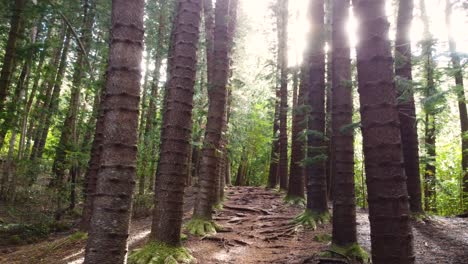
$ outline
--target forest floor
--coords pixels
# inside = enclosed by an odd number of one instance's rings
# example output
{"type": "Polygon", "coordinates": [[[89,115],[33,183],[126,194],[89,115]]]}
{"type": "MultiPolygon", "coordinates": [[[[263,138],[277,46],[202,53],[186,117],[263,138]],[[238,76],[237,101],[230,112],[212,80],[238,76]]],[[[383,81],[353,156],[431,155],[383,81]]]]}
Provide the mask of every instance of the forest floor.
{"type": "MultiPolygon", "coordinates": [[[[214,218],[225,230],[212,237],[200,238],[191,236],[183,243],[197,259],[199,264],[231,263],[236,264],[263,263],[318,263],[314,258],[315,254],[326,249],[329,242],[320,242],[316,240],[326,234],[331,234],[331,224],[319,226],[316,230],[304,229],[291,224],[291,220],[304,210],[300,207],[285,204],[282,194],[261,188],[247,187],[232,187],[226,190],[226,199],[223,210],[217,211],[214,218]]],[[[468,259],[468,219],[432,217],[429,221],[415,223],[413,230],[415,241],[415,250],[418,264],[466,264],[468,259]]],[[[50,237],[47,241],[35,244],[13,248],[6,248],[0,249],[0,263],[15,264],[64,263],[75,264],[82,263],[85,243],[84,239],[71,239],[62,234],[50,237]]],[[[150,231],[151,217],[132,221],[130,241],[130,250],[140,247],[144,244],[150,231]]],[[[370,251],[370,229],[366,210],[358,210],[357,216],[359,241],[364,248],[370,251]]],[[[185,220],[190,219],[194,198],[193,192],[189,191],[186,198],[185,211],[185,220]]]]}

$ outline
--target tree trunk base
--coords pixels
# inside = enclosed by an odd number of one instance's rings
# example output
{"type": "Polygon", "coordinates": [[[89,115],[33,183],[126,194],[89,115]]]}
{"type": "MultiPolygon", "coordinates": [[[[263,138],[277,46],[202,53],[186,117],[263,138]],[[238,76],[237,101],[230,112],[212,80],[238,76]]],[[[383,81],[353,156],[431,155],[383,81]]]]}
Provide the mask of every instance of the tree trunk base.
{"type": "Polygon", "coordinates": [[[359,244],[355,243],[347,246],[339,246],[335,244],[332,244],[329,249],[325,250],[324,252],[320,253],[320,258],[325,258],[326,262],[319,262],[320,263],[340,263],[338,262],[327,262],[330,258],[334,258],[341,259],[345,262],[342,263],[355,263],[370,264],[370,259],[369,255],[359,244]]]}
{"type": "Polygon", "coordinates": [[[213,221],[209,220],[206,220],[198,218],[193,218],[186,224],[185,229],[191,234],[197,236],[201,236],[201,237],[213,235],[222,230],[222,228],[213,221]]]}
{"type": "Polygon", "coordinates": [[[307,209],[305,211],[296,217],[293,221],[294,224],[298,225],[302,225],[311,229],[315,230],[319,224],[325,224],[331,221],[331,217],[329,212],[320,213],[312,212],[311,210],[307,209]]]}

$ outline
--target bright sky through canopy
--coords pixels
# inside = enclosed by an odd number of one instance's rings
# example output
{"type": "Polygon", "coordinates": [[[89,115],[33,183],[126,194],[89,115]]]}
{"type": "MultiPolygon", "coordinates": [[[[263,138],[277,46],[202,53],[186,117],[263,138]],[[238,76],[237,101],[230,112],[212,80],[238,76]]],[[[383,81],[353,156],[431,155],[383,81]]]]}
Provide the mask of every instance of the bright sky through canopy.
{"type": "MultiPolygon", "coordinates": [[[[256,23],[247,34],[246,39],[247,43],[246,48],[256,51],[263,51],[268,50],[267,41],[259,36],[259,32],[264,32],[267,30],[275,29],[276,21],[272,20],[273,14],[272,8],[277,0],[241,0],[242,8],[250,23],[256,23]]],[[[305,47],[305,36],[309,26],[306,15],[309,0],[289,0],[289,65],[293,66],[300,63],[302,59],[302,53],[305,47]]],[[[437,52],[443,53],[448,50],[447,43],[447,32],[445,20],[445,0],[426,0],[427,11],[431,21],[431,32],[437,41],[438,45],[437,52]]],[[[468,16],[465,9],[457,8],[453,10],[452,21],[452,28],[458,51],[464,53],[468,53],[468,16]]],[[[411,35],[413,44],[415,47],[422,37],[422,24],[420,18],[419,1],[415,1],[415,9],[411,35]]],[[[394,39],[395,31],[395,23],[397,7],[391,5],[393,1],[387,1],[387,12],[389,21],[391,25],[390,39],[394,39]]],[[[354,46],[358,40],[355,34],[357,25],[356,18],[352,18],[348,25],[352,45],[354,46]]]]}

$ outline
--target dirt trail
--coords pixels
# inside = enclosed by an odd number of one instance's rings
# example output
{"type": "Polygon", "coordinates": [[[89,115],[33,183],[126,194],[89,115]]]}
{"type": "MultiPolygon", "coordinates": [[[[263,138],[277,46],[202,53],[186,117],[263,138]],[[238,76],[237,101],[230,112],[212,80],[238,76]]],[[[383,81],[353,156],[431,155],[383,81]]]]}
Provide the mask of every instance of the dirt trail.
{"type": "Polygon", "coordinates": [[[315,253],[325,249],[327,245],[313,241],[314,235],[330,233],[330,226],[320,227],[315,231],[298,228],[291,224],[291,220],[303,210],[302,208],[285,205],[281,195],[275,192],[265,190],[261,188],[246,187],[242,188],[232,188],[227,191],[227,200],[222,211],[216,213],[215,219],[222,227],[233,230],[231,232],[219,233],[212,238],[201,240],[192,236],[186,244],[192,251],[194,256],[198,259],[199,263],[230,263],[234,264],[265,263],[302,263],[315,253]]]}
{"type": "MultiPolygon", "coordinates": [[[[235,264],[266,263],[285,264],[318,263],[310,258],[316,253],[326,249],[328,243],[313,241],[316,235],[331,234],[331,225],[319,226],[316,231],[302,229],[291,225],[291,220],[304,209],[297,206],[285,205],[282,194],[262,188],[246,187],[232,187],[226,190],[226,201],[223,209],[215,213],[214,220],[227,230],[212,237],[202,239],[190,236],[184,245],[190,249],[200,264],[235,264]]],[[[435,217],[428,223],[415,223],[413,230],[415,239],[415,250],[418,264],[466,264],[468,259],[468,220],[462,219],[435,217]]],[[[47,241],[14,249],[14,252],[0,252],[0,263],[17,264],[61,263],[76,264],[82,263],[84,241],[70,242],[56,236],[47,241]]],[[[151,224],[151,218],[137,220],[132,222],[131,233],[129,244],[131,249],[142,246],[146,241],[151,224]]],[[[363,210],[358,210],[357,215],[359,241],[366,249],[370,249],[370,231],[367,212],[363,210]]],[[[185,201],[185,220],[190,219],[194,198],[193,191],[189,190],[185,201]]]]}

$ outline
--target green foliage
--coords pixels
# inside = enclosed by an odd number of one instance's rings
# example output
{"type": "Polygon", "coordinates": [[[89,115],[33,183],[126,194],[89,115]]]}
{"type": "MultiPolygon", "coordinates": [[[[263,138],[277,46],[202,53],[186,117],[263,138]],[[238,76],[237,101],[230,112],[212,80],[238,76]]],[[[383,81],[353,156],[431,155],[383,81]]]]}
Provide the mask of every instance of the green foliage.
{"type": "Polygon", "coordinates": [[[326,251],[321,253],[320,256],[325,257],[334,257],[343,258],[349,261],[356,261],[360,263],[366,264],[371,263],[369,255],[359,244],[355,243],[347,246],[340,246],[333,244],[326,251]]]}
{"type": "Polygon", "coordinates": [[[128,264],[189,264],[196,263],[196,261],[191,255],[188,249],[181,247],[176,247],[170,246],[161,242],[151,242],[144,247],[140,249],[135,250],[129,254],[129,256],[127,260],[128,264]]]}
{"type": "Polygon", "coordinates": [[[313,241],[322,242],[330,242],[332,240],[332,236],[329,234],[318,234],[320,235],[315,235],[313,239],[315,240],[313,241]]]}

